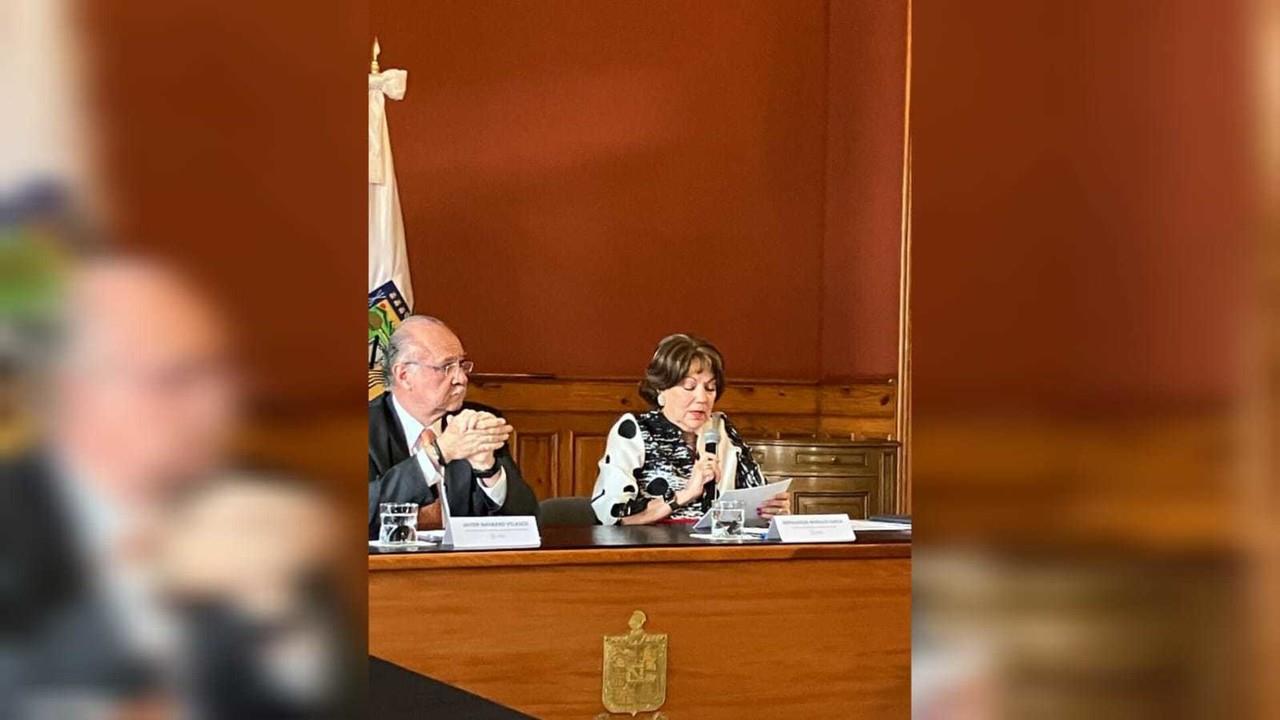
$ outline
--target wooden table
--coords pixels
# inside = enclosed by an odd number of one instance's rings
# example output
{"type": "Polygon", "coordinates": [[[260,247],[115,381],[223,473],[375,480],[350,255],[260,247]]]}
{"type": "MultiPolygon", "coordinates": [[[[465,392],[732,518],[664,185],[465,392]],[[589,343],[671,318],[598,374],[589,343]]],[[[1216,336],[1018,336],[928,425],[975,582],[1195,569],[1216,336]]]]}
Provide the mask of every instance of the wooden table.
{"type": "Polygon", "coordinates": [[[667,700],[660,710],[671,720],[730,718],[907,718],[910,706],[910,533],[865,531],[853,544],[797,545],[766,543],[715,545],[689,537],[686,526],[544,528],[542,549],[472,552],[435,551],[369,555],[369,653],[539,718],[591,719],[602,713],[602,636],[624,635],[633,610],[647,614],[646,632],[668,634],[667,700]]]}

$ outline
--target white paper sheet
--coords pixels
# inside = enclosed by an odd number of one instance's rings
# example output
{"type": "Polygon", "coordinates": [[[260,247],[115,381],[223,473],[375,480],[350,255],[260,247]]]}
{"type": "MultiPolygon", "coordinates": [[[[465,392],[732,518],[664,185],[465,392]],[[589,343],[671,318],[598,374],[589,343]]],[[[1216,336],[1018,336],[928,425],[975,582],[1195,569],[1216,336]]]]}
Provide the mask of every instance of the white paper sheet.
{"type": "MultiPolygon", "coordinates": [[[[788,490],[792,480],[789,479],[756,487],[728,490],[721,495],[722,500],[737,500],[741,502],[745,511],[745,526],[767,526],[769,522],[756,515],[757,508],[765,501],[777,494],[788,490]]],[[[699,519],[693,530],[709,529],[711,525],[710,510],[699,519]]]]}
{"type": "Polygon", "coordinates": [[[886,530],[911,532],[912,527],[910,524],[868,520],[854,519],[849,521],[855,531],[882,531],[886,530]]]}

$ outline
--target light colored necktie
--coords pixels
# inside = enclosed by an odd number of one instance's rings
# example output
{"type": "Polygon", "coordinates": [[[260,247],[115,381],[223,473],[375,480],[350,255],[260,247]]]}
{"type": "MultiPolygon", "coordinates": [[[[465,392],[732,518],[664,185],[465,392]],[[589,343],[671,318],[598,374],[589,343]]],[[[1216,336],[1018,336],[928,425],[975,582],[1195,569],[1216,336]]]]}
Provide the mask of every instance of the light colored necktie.
{"type": "Polygon", "coordinates": [[[436,433],[430,428],[424,428],[414,445],[413,449],[413,453],[424,452],[431,463],[437,470],[441,470],[439,459],[436,454],[433,447],[437,437],[436,433]]]}
{"type": "Polygon", "coordinates": [[[415,453],[419,451],[430,447],[437,437],[434,431],[429,428],[424,428],[417,439],[413,449],[415,453]]]}

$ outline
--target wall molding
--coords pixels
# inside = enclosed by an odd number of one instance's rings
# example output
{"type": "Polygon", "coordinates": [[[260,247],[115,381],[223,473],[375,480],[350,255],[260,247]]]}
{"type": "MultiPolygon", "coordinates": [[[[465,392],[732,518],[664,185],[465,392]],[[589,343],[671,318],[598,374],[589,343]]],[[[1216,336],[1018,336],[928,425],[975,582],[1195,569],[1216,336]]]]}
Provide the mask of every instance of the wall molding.
{"type": "MultiPolygon", "coordinates": [[[[623,412],[642,412],[648,407],[636,390],[636,380],[612,378],[567,378],[521,375],[475,375],[467,399],[490,405],[502,411],[516,429],[509,445],[525,476],[540,497],[590,494],[608,430],[623,412]]],[[[731,380],[716,408],[728,413],[747,441],[770,438],[889,439],[894,434],[897,385],[891,378],[842,383],[731,380]]],[[[239,438],[238,449],[243,460],[269,467],[286,468],[343,488],[360,469],[350,451],[367,443],[367,414],[339,416],[288,416],[261,420],[239,438]]]]}
{"type": "MultiPolygon", "coordinates": [[[[471,381],[467,399],[500,409],[516,429],[510,444],[525,477],[540,498],[590,494],[609,430],[622,413],[647,411],[650,407],[638,394],[636,380],[612,378],[567,378],[527,375],[475,375],[471,381]]],[[[730,380],[715,408],[728,414],[746,439],[806,437],[845,439],[892,438],[896,427],[897,385],[892,379],[834,384],[805,382],[730,380]]]]}
{"type": "MultiPolygon", "coordinates": [[[[892,438],[896,428],[897,383],[892,379],[848,383],[730,380],[715,408],[729,414],[745,433],[753,428],[752,436],[807,434],[840,437],[856,434],[860,437],[892,438]]],[[[625,412],[642,412],[650,408],[637,392],[637,381],[612,378],[563,378],[543,376],[499,375],[476,375],[471,381],[467,399],[493,406],[510,415],[570,413],[617,416],[625,412]]]]}

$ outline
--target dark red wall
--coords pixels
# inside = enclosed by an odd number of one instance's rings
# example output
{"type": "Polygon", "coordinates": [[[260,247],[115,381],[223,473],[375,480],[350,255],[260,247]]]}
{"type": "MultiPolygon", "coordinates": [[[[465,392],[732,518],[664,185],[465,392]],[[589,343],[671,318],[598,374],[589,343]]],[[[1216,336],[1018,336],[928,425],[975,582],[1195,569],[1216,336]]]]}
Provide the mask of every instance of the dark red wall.
{"type": "Polygon", "coordinates": [[[830,4],[828,72],[827,200],[824,242],[822,357],[824,378],[864,375],[896,375],[902,209],[902,182],[907,20],[905,2],[837,1],[830,4]]]}
{"type": "Polygon", "coordinates": [[[388,111],[419,311],[439,315],[456,327],[482,371],[632,377],[642,369],[659,337],[685,329],[710,336],[726,354],[731,376],[806,379],[893,375],[896,369],[897,291],[906,3],[794,0],[739,2],[427,2],[376,0],[371,6],[371,26],[383,45],[382,66],[409,70],[408,95],[388,111]]]}
{"type": "Polygon", "coordinates": [[[300,15],[285,5],[194,0],[182,3],[74,3],[84,60],[85,128],[94,141],[98,213],[94,220],[108,238],[128,249],[175,259],[207,285],[228,313],[239,334],[255,402],[277,409],[360,408],[367,394],[358,381],[367,354],[361,349],[364,315],[350,299],[364,287],[366,94],[354,90],[346,102],[333,88],[364,83],[368,47],[360,37],[368,23],[365,7],[349,4],[338,11],[300,15]]]}
{"type": "Polygon", "coordinates": [[[1222,403],[1240,388],[1250,241],[1249,211],[1255,190],[1251,115],[1247,3],[1222,3],[1063,0],[1055,2],[920,2],[915,6],[913,116],[914,155],[913,306],[915,400],[918,409],[933,405],[989,410],[1003,405],[1070,408],[1222,403]]]}

